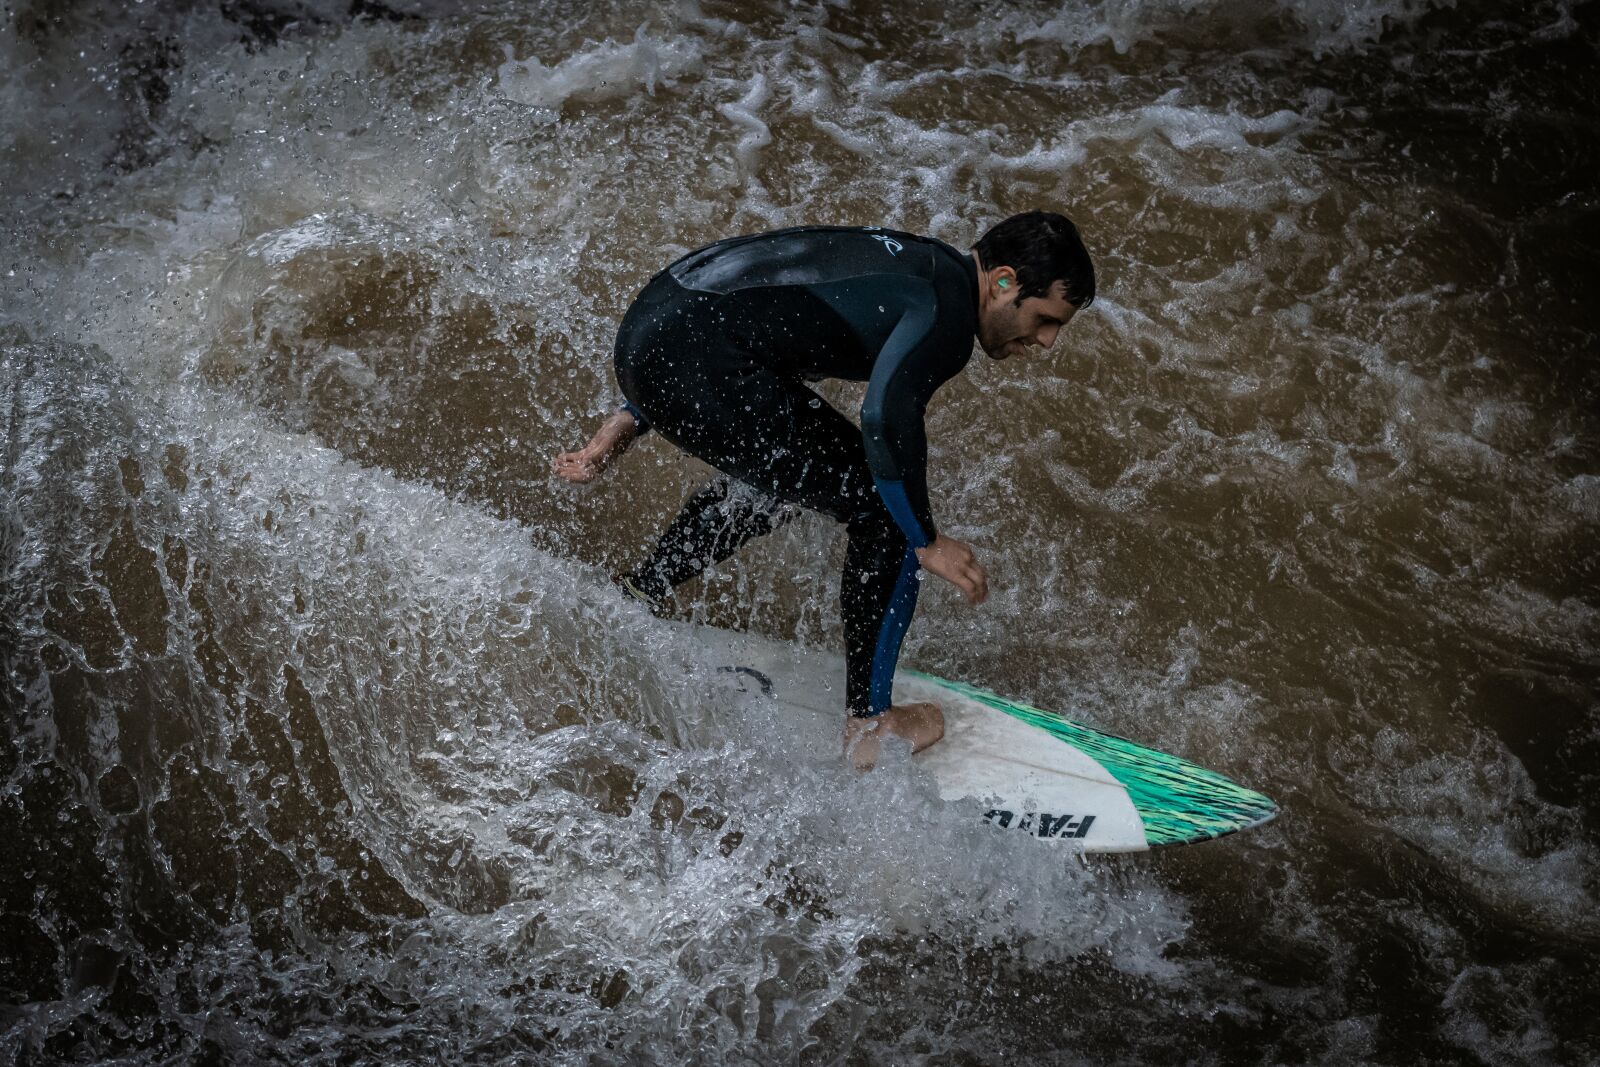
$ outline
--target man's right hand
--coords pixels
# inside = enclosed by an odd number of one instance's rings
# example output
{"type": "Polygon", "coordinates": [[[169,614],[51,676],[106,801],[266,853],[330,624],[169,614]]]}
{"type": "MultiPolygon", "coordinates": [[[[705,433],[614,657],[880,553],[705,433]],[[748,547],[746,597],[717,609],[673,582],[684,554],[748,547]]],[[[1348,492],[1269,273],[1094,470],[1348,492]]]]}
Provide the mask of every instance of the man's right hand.
{"type": "Polygon", "coordinates": [[[578,450],[559,454],[552,462],[552,473],[569,483],[582,484],[589,482],[603,473],[613,459],[626,450],[637,434],[636,425],[631,415],[619,411],[608,418],[586,445],[578,450]]]}
{"type": "Polygon", "coordinates": [[[986,570],[977,560],[969,544],[939,534],[931,544],[915,550],[921,567],[951,583],[961,590],[971,604],[981,604],[987,597],[988,591],[986,570]]]}
{"type": "Polygon", "coordinates": [[[552,464],[552,473],[563,480],[573,484],[585,484],[599,476],[608,465],[609,455],[602,453],[592,453],[586,449],[562,453],[556,456],[552,464]]]}

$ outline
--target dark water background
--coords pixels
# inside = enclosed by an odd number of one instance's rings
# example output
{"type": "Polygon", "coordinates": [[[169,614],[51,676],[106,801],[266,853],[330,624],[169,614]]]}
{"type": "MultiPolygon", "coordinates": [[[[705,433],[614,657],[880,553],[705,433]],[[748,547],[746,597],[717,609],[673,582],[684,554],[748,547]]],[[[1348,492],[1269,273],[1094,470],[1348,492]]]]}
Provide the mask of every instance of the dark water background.
{"type": "MultiPolygon", "coordinates": [[[[0,694],[0,1059],[22,1063],[1590,1063],[1600,1060],[1600,573],[1600,287],[1600,13],[1594,4],[1394,0],[1122,0],[1066,4],[822,3],[20,2],[0,12],[0,694]],[[902,763],[858,781],[836,767],[834,735],[720,694],[680,637],[608,593],[604,569],[628,563],[703,473],[652,441],[591,492],[553,484],[547,458],[582,439],[608,398],[611,335],[634,290],[680,251],[734,232],[810,222],[896,225],[965,245],[1007,213],[1043,205],[1075,216],[1100,264],[1101,296],[1046,358],[975,364],[929,411],[936,512],[989,563],[996,595],[979,611],[930,586],[906,660],[1056,709],[1218,768],[1280,800],[1281,819],[1251,834],[1169,853],[1087,861],[989,834],[902,763]]],[[[805,518],[685,593],[684,616],[822,643],[836,641],[837,531],[805,518]]]]}

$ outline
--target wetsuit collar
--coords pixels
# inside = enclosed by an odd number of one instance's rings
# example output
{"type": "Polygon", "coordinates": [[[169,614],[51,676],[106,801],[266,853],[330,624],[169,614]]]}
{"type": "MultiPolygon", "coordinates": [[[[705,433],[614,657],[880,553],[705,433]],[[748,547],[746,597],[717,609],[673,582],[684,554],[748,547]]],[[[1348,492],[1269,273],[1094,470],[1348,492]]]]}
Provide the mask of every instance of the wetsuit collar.
{"type": "Polygon", "coordinates": [[[977,262],[973,253],[969,252],[959,255],[970,281],[971,307],[974,326],[974,334],[976,337],[976,326],[979,317],[980,301],[979,290],[980,282],[977,262]]]}

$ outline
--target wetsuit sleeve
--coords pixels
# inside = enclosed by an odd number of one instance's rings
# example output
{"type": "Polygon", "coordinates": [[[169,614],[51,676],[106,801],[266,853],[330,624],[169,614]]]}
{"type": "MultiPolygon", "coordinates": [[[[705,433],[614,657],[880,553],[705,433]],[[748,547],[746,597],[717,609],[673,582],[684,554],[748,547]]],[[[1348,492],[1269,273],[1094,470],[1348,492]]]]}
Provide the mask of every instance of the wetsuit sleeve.
{"type": "Polygon", "coordinates": [[[934,392],[959,369],[960,359],[952,359],[948,345],[941,343],[935,329],[937,319],[935,296],[930,286],[914,290],[904,312],[876,358],[860,416],[868,461],[880,496],[912,547],[924,547],[937,537],[929,503],[926,476],[927,443],[924,426],[924,411],[934,392]]]}
{"type": "Polygon", "coordinates": [[[633,418],[635,427],[635,437],[642,436],[650,431],[651,425],[648,419],[641,410],[629,401],[623,399],[618,406],[619,411],[627,413],[633,418]]]}

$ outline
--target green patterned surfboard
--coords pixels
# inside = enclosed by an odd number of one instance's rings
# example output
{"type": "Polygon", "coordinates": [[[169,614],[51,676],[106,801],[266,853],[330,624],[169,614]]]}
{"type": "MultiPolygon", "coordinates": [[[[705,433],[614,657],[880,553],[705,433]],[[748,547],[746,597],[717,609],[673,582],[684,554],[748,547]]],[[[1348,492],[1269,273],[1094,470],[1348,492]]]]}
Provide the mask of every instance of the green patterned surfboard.
{"type": "MultiPolygon", "coordinates": [[[[902,668],[895,676],[894,700],[939,703],[945,715],[946,738],[913,757],[913,765],[931,775],[943,799],[962,806],[999,829],[1092,852],[1125,852],[1207,840],[1265,823],[1278,812],[1271,799],[1190,761],[1097,730],[1057,714],[1007,699],[973,686],[902,668]]],[[[838,723],[843,709],[837,682],[843,675],[842,657],[746,634],[693,626],[695,637],[735,688],[838,723]]]]}
{"type": "Polygon", "coordinates": [[[1093,759],[1122,786],[1139,817],[1148,847],[1198,842],[1265,823],[1277,815],[1277,807],[1269,797],[1242,786],[1220,774],[1183,759],[1089,727],[1054,713],[1006,699],[976,687],[906,670],[901,674],[953,692],[1030,725],[1093,759]]]}

